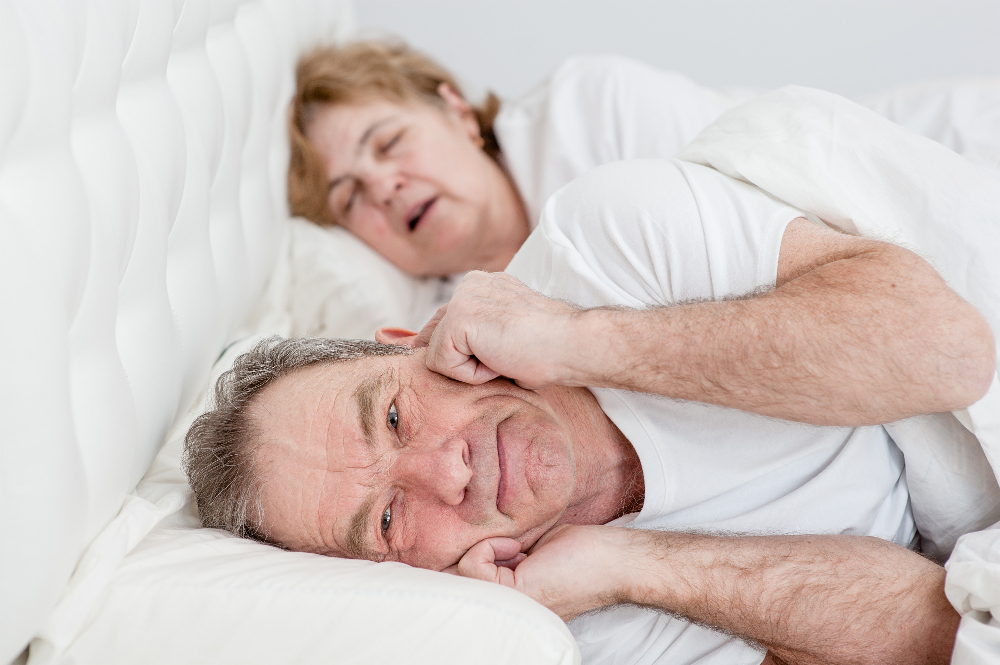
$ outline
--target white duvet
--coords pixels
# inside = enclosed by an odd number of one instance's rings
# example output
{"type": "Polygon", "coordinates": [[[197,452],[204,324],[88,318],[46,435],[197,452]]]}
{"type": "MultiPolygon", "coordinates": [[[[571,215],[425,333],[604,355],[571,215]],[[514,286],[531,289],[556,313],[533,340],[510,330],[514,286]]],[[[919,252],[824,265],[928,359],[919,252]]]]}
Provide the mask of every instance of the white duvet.
{"type": "MultiPolygon", "coordinates": [[[[957,292],[980,309],[997,332],[1000,322],[1000,177],[986,166],[978,166],[935,142],[911,133],[876,114],[834,94],[792,86],[757,98],[723,115],[678,156],[682,159],[707,165],[735,178],[744,180],[840,229],[903,243],[929,260],[957,292]]],[[[998,496],[995,472],[1000,469],[1000,383],[996,375],[987,395],[965,411],[906,420],[886,427],[904,453],[914,515],[929,550],[939,557],[949,554],[960,534],[996,521],[998,496]]],[[[1000,531],[992,530],[963,537],[948,564],[947,595],[964,618],[953,663],[998,662],[1000,651],[1000,531]]]]}

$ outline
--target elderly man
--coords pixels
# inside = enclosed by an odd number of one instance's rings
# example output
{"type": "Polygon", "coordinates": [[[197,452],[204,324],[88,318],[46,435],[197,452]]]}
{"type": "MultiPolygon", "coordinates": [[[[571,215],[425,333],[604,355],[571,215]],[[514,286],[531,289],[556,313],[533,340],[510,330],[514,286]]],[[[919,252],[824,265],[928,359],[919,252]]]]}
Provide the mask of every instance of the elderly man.
{"type": "Polygon", "coordinates": [[[994,346],[990,326],[921,259],[900,247],[832,232],[754,188],[692,163],[651,161],[613,164],[591,172],[552,197],[539,226],[504,275],[471,274],[448,306],[420,333],[380,330],[377,343],[330,341],[270,341],[243,357],[217,388],[216,409],[200,418],[189,433],[187,465],[205,523],[298,550],[405,563],[497,581],[524,590],[569,620],[593,609],[618,606],[571,621],[586,662],[839,662],[947,662],[958,619],[942,594],[943,569],[906,550],[919,542],[909,502],[902,456],[880,423],[962,407],[981,397],[992,376],[994,346]]]}

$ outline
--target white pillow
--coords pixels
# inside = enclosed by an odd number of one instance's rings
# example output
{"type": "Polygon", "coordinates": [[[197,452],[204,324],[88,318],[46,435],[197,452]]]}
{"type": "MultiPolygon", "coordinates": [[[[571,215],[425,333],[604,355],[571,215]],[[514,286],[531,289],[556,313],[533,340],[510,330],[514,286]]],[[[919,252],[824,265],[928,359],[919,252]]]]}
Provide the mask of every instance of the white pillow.
{"type": "MultiPolygon", "coordinates": [[[[116,519],[100,534],[85,554],[58,607],[31,646],[30,665],[76,663],[167,665],[202,663],[243,665],[283,663],[547,663],[567,665],[580,662],[579,651],[567,627],[556,615],[524,595],[501,586],[418,569],[401,564],[343,560],[286,551],[200,527],[193,498],[180,465],[183,438],[191,422],[205,408],[201,402],[175,424],[163,449],[116,519]]],[[[214,368],[210,384],[243,352],[262,337],[256,336],[230,347],[214,368]]]]}
{"type": "Polygon", "coordinates": [[[289,305],[293,323],[292,334],[296,336],[312,336],[372,339],[376,329],[383,326],[396,326],[419,330],[441,305],[449,299],[455,283],[461,278],[415,278],[401,271],[352,234],[341,227],[322,228],[302,219],[293,219],[290,225],[290,258],[292,269],[289,305]]]}

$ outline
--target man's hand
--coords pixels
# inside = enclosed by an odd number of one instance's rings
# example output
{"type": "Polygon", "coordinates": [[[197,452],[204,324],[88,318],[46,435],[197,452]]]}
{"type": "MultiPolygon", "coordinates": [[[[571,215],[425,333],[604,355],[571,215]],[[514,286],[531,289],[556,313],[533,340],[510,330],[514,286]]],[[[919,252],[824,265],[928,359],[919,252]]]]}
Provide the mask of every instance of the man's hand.
{"type": "Polygon", "coordinates": [[[427,364],[430,369],[451,378],[472,384],[480,384],[500,376],[511,378],[524,388],[537,389],[554,384],[568,385],[567,364],[561,361],[560,351],[566,349],[571,319],[579,310],[567,304],[544,297],[508,274],[473,271],[468,274],[455,292],[450,303],[442,307],[418,335],[414,346],[428,346],[427,364]]]}
{"type": "Polygon", "coordinates": [[[826,536],[721,537],[678,533],[645,531],[605,526],[562,526],[549,531],[524,557],[514,539],[496,538],[478,543],[458,562],[457,573],[521,590],[567,620],[590,610],[619,603],[629,603],[669,611],[757,642],[770,649],[772,661],[800,664],[943,665],[949,662],[960,617],[944,596],[945,569],[900,546],[870,537],[826,536]]]}
{"type": "Polygon", "coordinates": [[[463,576],[493,582],[516,589],[548,607],[566,621],[592,610],[625,601],[620,595],[626,583],[626,576],[614,574],[622,571],[628,546],[627,534],[623,530],[599,526],[577,526],[563,525],[551,529],[532,547],[527,556],[519,553],[519,542],[508,538],[493,538],[482,541],[470,549],[457,565],[457,573],[463,576]]]}
{"type": "Polygon", "coordinates": [[[631,390],[714,404],[816,425],[853,426],[881,424],[920,414],[962,409],[980,398],[994,379],[995,347],[991,329],[979,312],[948,288],[931,266],[913,253],[893,245],[837,233],[800,219],[791,221],[783,235],[775,290],[756,297],[647,309],[601,308],[585,310],[539,295],[508,274],[469,273],[450,302],[417,336],[416,346],[428,345],[427,367],[457,380],[479,384],[502,374],[533,390],[552,384],[631,390]]]}

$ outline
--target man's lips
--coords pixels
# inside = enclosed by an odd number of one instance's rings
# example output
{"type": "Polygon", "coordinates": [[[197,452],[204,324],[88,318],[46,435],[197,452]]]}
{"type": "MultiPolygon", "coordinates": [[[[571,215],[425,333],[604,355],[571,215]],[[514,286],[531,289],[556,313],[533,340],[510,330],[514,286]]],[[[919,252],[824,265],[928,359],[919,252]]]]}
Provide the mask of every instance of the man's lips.
{"type": "Polygon", "coordinates": [[[513,489],[510,482],[508,450],[504,443],[503,436],[498,425],[497,434],[497,452],[499,471],[498,475],[497,498],[496,504],[498,511],[504,514],[508,514],[512,500],[513,489]]]}
{"type": "Polygon", "coordinates": [[[437,197],[434,197],[417,204],[411,208],[406,217],[408,227],[410,231],[414,231],[419,224],[436,202],[437,197]]]}

